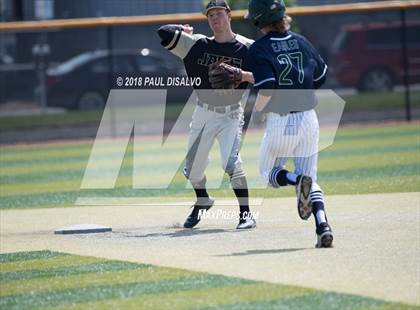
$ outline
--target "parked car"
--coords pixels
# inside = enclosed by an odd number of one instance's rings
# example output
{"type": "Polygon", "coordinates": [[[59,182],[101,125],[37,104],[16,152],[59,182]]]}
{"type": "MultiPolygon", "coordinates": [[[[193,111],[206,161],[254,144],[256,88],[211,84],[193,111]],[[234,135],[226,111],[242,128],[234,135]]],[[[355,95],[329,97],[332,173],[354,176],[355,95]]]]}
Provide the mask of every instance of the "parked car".
{"type": "MultiPolygon", "coordinates": [[[[375,23],[351,25],[344,26],[342,30],[338,35],[334,43],[333,50],[333,72],[338,82],[343,86],[355,87],[361,91],[377,91],[392,90],[394,86],[403,83],[404,72],[403,68],[402,36],[401,23],[397,22],[395,23],[375,23]]],[[[410,83],[420,83],[420,23],[416,22],[407,22],[407,55],[409,79],[410,83]]]]}
{"type": "MultiPolygon", "coordinates": [[[[90,110],[99,108],[104,106],[110,89],[118,87],[116,84],[116,76],[127,77],[137,77],[141,76],[156,77],[180,76],[183,75],[182,67],[175,64],[158,55],[153,54],[148,51],[116,51],[111,54],[106,50],[98,50],[82,53],[58,65],[47,70],[47,106],[63,107],[71,109],[75,109],[90,110]],[[112,63],[113,69],[110,73],[110,66],[112,63]]],[[[186,96],[188,89],[182,88],[177,89],[171,89],[168,93],[168,101],[181,100],[186,96]]]]}

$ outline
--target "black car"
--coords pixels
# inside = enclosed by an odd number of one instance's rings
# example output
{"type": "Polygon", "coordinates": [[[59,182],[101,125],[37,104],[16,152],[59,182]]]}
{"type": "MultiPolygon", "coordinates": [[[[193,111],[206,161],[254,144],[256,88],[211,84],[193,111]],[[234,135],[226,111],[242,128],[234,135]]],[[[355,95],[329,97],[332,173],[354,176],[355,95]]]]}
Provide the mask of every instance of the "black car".
{"type": "MultiPolygon", "coordinates": [[[[117,51],[110,53],[106,50],[98,50],[82,53],[58,65],[47,70],[47,106],[61,107],[72,109],[90,110],[100,108],[105,105],[110,89],[120,87],[117,80],[117,76],[121,76],[124,83],[127,77],[162,77],[165,81],[168,76],[184,76],[185,72],[180,65],[172,62],[158,55],[151,54],[149,50],[135,51],[117,51]],[[111,65],[114,69],[110,72],[111,65]]],[[[188,95],[191,90],[184,88],[172,89],[168,92],[168,101],[183,101],[188,95]]]]}

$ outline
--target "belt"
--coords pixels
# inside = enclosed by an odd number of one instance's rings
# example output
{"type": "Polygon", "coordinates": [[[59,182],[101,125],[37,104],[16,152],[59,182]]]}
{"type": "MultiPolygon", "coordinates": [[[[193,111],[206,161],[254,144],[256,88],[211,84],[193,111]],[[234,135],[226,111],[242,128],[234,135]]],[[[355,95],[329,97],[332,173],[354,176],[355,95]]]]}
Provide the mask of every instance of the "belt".
{"type": "Polygon", "coordinates": [[[289,114],[293,114],[301,112],[299,111],[291,111],[288,113],[284,113],[284,114],[273,112],[276,114],[280,115],[281,117],[286,116],[289,114]]]}
{"type": "Polygon", "coordinates": [[[211,111],[222,114],[227,113],[231,111],[233,111],[239,108],[240,106],[240,104],[238,103],[226,106],[213,106],[205,103],[201,101],[197,101],[197,105],[211,111]]]}

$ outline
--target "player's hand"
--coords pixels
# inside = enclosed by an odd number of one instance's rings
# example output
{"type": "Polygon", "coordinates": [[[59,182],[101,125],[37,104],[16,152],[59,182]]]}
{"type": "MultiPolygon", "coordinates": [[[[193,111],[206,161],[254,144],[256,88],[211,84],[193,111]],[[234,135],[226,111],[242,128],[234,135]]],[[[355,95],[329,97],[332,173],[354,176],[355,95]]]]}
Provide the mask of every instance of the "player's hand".
{"type": "Polygon", "coordinates": [[[192,34],[194,29],[193,27],[188,24],[183,24],[185,25],[181,25],[184,32],[189,33],[187,34],[192,34]]]}

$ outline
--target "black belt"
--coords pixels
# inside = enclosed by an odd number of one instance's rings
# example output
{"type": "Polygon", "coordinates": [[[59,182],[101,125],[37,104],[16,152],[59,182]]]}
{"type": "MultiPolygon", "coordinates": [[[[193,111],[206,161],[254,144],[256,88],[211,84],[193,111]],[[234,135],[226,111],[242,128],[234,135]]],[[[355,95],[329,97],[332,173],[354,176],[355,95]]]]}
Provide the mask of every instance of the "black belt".
{"type": "Polygon", "coordinates": [[[223,114],[228,112],[233,111],[239,108],[240,106],[240,104],[238,103],[226,106],[213,106],[200,101],[197,101],[197,105],[206,109],[214,112],[223,114]]]}
{"type": "Polygon", "coordinates": [[[302,111],[291,111],[288,113],[283,113],[285,114],[274,112],[272,113],[275,113],[283,117],[283,116],[287,116],[289,114],[293,114],[301,112],[302,111]]]}

